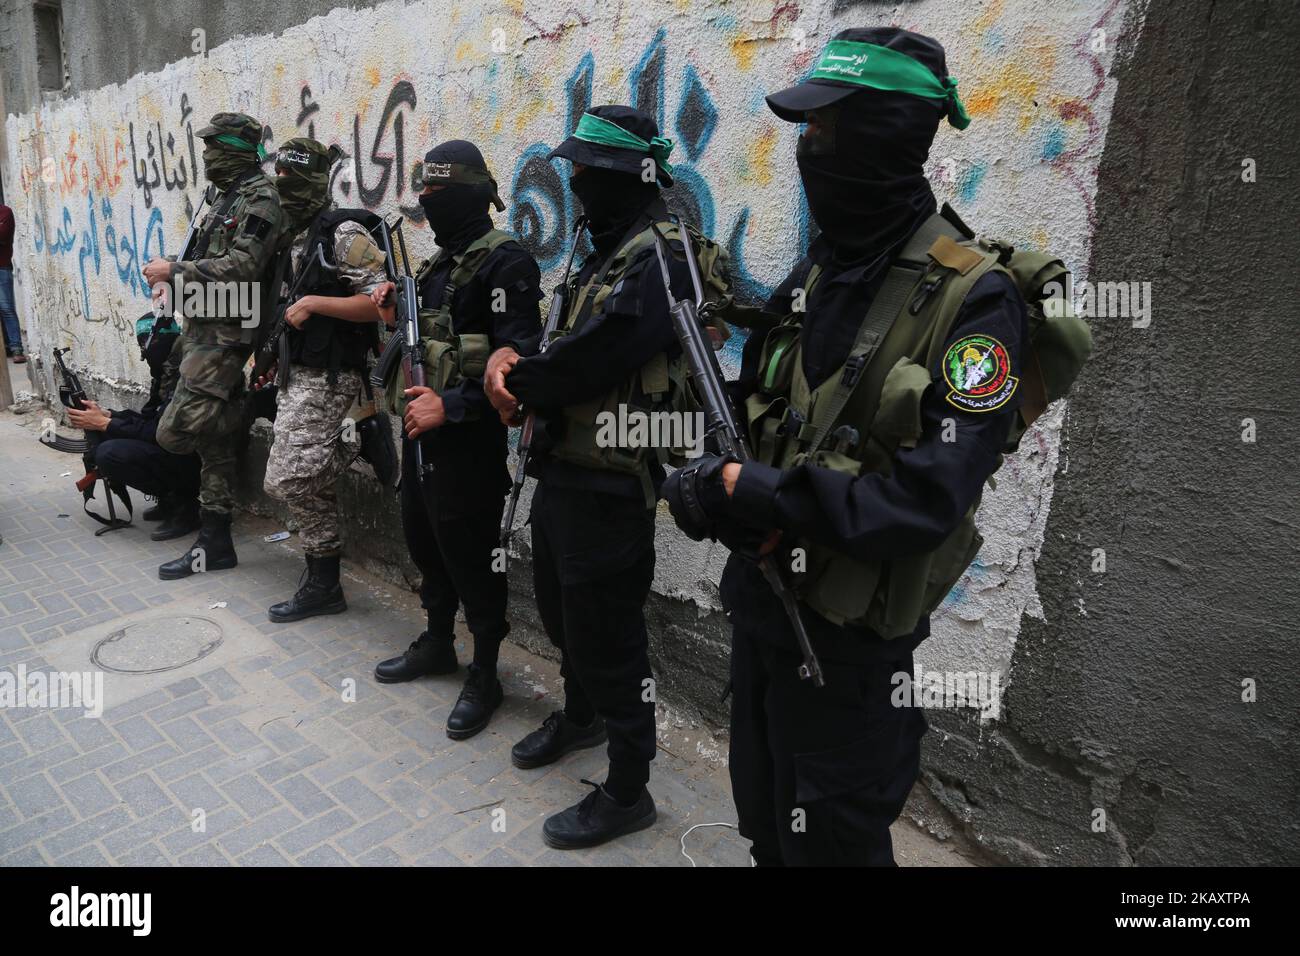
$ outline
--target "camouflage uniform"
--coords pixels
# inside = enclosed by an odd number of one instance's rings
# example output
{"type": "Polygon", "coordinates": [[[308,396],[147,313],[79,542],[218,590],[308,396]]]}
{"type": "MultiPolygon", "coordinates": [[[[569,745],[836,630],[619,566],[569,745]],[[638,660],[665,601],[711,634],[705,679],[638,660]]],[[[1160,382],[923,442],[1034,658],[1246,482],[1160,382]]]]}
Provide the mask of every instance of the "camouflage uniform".
{"type": "MultiPolygon", "coordinates": [[[[201,460],[200,503],[202,510],[221,515],[231,515],[236,481],[237,433],[240,425],[244,392],[244,368],[252,350],[252,329],[243,328],[239,317],[186,317],[180,343],[179,381],[173,398],[157,426],[157,442],[165,450],[178,454],[197,452],[201,460]]],[[[204,258],[172,264],[172,278],[182,277],[187,284],[225,282],[259,283],[252,295],[257,299],[280,237],[282,218],[279,197],[272,180],[259,170],[238,181],[219,197],[202,221],[200,234],[210,236],[204,258]],[[218,222],[217,210],[232,188],[238,192],[233,203],[218,222]]],[[[227,135],[261,139],[261,125],[245,115],[224,113],[213,116],[213,124],[200,131],[200,136],[227,135]]]]}
{"type": "MultiPolygon", "coordinates": [[[[287,386],[279,391],[273,438],[264,484],[265,493],[285,503],[296,524],[305,553],[309,556],[328,556],[340,552],[335,486],[339,476],[355,457],[357,448],[354,429],[344,429],[345,417],[361,391],[362,375],[347,368],[337,369],[335,383],[330,385],[330,371],[292,364],[287,386]]],[[[353,294],[368,294],[384,280],[383,255],[362,225],[346,220],[335,229],[332,260],[339,265],[336,277],[353,294]]],[[[306,264],[308,233],[305,229],[293,243],[291,254],[295,276],[306,264]]]]}

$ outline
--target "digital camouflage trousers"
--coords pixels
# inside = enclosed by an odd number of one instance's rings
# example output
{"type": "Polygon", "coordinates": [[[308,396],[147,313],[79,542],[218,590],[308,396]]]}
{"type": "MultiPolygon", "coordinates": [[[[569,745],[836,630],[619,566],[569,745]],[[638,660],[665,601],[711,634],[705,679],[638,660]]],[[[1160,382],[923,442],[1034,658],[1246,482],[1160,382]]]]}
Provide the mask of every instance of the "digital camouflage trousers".
{"type": "Polygon", "coordinates": [[[340,369],[335,384],[329,384],[327,370],[292,365],[288,385],[278,396],[273,442],[268,461],[263,490],[272,497],[285,503],[295,523],[306,555],[314,557],[331,556],[340,552],[336,490],[336,481],[355,457],[359,447],[357,437],[346,417],[363,385],[359,373],[340,369]]]}

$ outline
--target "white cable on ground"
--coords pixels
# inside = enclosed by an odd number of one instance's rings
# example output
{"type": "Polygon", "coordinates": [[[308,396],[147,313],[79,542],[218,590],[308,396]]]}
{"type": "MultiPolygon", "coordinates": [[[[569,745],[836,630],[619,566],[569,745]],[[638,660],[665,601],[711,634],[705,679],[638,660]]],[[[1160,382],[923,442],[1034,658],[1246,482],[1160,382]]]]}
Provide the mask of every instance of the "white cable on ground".
{"type": "Polygon", "coordinates": [[[688,828],[682,835],[680,839],[681,852],[684,857],[690,861],[692,867],[696,867],[697,865],[692,857],[686,851],[685,843],[687,836],[697,828],[708,827],[715,827],[719,826],[733,829],[737,829],[737,824],[725,822],[708,822],[694,825],[688,828]]]}

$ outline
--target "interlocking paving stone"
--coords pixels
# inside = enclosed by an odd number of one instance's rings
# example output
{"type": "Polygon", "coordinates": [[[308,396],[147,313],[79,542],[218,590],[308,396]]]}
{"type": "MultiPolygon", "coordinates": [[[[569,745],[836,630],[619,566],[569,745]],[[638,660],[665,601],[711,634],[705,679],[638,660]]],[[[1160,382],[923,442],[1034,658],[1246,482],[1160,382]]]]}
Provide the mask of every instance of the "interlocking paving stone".
{"type": "MultiPolygon", "coordinates": [[[[224,600],[230,624],[220,660],[186,664],[115,702],[97,719],[77,710],[23,708],[0,710],[0,865],[308,865],[685,865],[678,840],[691,823],[735,820],[725,767],[660,755],[652,768],[651,788],[661,811],[657,826],[593,851],[563,852],[547,848],[540,837],[544,818],[582,799],[588,789],[578,778],[604,779],[606,758],[603,746],[571,755],[553,767],[521,772],[510,765],[509,749],[559,706],[560,681],[555,665],[508,643],[500,665],[507,698],[486,732],[461,743],[446,738],[445,721],[465,673],[393,685],[375,683],[374,663],[400,652],[421,629],[423,614],[414,595],[344,565],[349,613],[278,626],[266,619],[266,607],[293,592],[302,566],[285,548],[260,541],[272,524],[241,514],[235,524],[239,569],[174,582],[158,581],[156,567],[177,549],[149,541],[143,524],[98,539],[67,488],[44,477],[67,462],[39,444],[17,416],[0,412],[0,472],[9,484],[0,524],[0,668],[49,669],[56,641],[131,615],[202,616],[224,600]]],[[[689,849],[699,865],[747,865],[746,843],[731,829],[694,830],[689,849]]],[[[456,648],[463,666],[473,649],[462,629],[456,648]]]]}
{"type": "Polygon", "coordinates": [[[115,794],[92,772],[63,785],[62,790],[63,796],[68,799],[83,819],[89,818],[121,802],[120,798],[115,794]]]}

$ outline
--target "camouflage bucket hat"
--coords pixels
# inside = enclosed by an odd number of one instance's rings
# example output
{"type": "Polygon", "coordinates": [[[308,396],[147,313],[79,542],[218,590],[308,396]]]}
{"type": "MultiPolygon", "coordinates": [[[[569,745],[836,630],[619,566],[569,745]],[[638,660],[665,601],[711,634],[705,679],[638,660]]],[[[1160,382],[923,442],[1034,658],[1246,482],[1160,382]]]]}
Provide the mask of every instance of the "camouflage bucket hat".
{"type": "Polygon", "coordinates": [[[262,125],[248,114],[226,112],[222,112],[214,115],[208,125],[199,130],[197,135],[204,140],[211,140],[237,150],[257,153],[259,159],[264,158],[265,152],[262,146],[262,125]]]}

